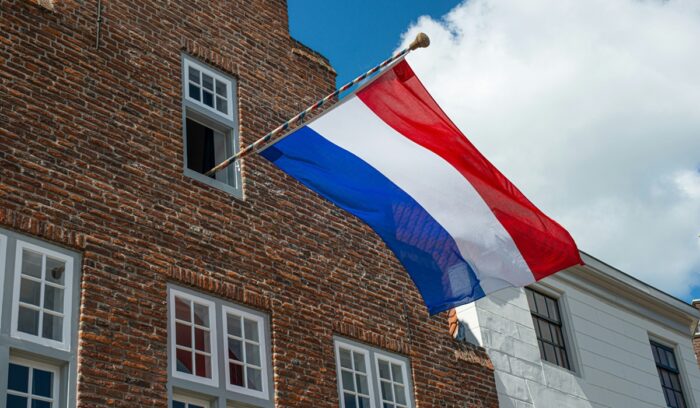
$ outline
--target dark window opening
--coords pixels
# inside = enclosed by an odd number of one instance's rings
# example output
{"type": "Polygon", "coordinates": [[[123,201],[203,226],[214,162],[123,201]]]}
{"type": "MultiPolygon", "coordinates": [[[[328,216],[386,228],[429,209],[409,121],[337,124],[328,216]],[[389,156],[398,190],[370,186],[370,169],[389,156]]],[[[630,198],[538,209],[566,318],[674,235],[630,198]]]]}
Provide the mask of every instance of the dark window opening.
{"type": "MultiPolygon", "coordinates": [[[[228,148],[225,134],[204,125],[189,118],[186,118],[186,141],[187,167],[191,170],[204,174],[227,157],[228,148]]],[[[209,177],[213,178],[228,184],[228,169],[224,169],[209,177]]]]}
{"type": "Polygon", "coordinates": [[[680,372],[672,349],[652,341],[651,346],[662,388],[667,406],[671,408],[685,408],[687,407],[682,390],[680,379],[680,372]]]}
{"type": "Polygon", "coordinates": [[[525,288],[528,302],[531,313],[541,355],[544,360],[570,370],[572,369],[569,359],[564,338],[563,327],[558,303],[556,299],[542,294],[531,289],[525,288]]]}

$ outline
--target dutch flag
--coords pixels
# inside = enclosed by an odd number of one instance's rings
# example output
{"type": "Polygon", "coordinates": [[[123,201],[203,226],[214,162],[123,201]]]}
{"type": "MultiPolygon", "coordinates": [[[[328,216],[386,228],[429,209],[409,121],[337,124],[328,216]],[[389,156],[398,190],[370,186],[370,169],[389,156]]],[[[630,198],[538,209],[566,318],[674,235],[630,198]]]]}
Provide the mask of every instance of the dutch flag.
{"type": "Polygon", "coordinates": [[[432,314],[471,302],[504,287],[527,285],[570,266],[582,263],[577,247],[567,231],[539,210],[476,149],[442,111],[417,78],[407,62],[403,60],[377,77],[353,96],[346,98],[337,106],[262,152],[264,157],[314,191],[367,223],[384,241],[409,273],[432,314]]]}

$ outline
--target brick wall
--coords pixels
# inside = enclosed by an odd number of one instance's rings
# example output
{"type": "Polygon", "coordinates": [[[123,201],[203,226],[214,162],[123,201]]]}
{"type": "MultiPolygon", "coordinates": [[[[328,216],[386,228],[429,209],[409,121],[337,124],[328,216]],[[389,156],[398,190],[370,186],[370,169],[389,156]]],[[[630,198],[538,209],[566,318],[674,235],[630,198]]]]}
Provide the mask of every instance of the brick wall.
{"type": "Polygon", "coordinates": [[[238,78],[241,142],[249,143],[333,88],[335,75],[325,59],[289,37],[285,1],[105,1],[99,50],[95,48],[96,2],[4,0],[0,8],[0,225],[79,250],[83,254],[79,340],[78,395],[80,407],[167,406],[166,283],[175,281],[267,312],[271,317],[276,406],[338,406],[332,335],[338,334],[410,356],[418,407],[491,407],[497,405],[492,366],[482,348],[456,344],[449,334],[446,314],[429,317],[410,279],[387,248],[365,225],[316,196],[257,156],[244,161],[243,170],[245,201],[183,176],[180,54],[184,51],[238,78]]]}
{"type": "MultiPolygon", "coordinates": [[[[700,365],[700,325],[696,330],[695,334],[693,338],[693,344],[696,358],[698,361],[699,367],[700,365]]],[[[695,299],[697,300],[693,300],[692,305],[696,308],[700,310],[700,300],[695,299]]]]}

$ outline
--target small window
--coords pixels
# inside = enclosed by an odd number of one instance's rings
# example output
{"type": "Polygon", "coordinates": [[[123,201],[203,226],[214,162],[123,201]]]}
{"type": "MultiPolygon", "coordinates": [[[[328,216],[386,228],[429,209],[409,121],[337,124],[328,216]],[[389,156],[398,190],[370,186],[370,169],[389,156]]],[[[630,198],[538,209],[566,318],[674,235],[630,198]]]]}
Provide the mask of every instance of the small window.
{"type": "Polygon", "coordinates": [[[210,408],[210,404],[208,401],[187,396],[175,395],[173,396],[172,405],[171,403],[172,408],[210,408]]]}
{"type": "Polygon", "coordinates": [[[227,389],[267,399],[267,389],[266,360],[263,327],[264,323],[262,318],[231,307],[224,307],[224,324],[228,351],[226,372],[227,376],[227,389]]]}
{"type": "Polygon", "coordinates": [[[651,340],[651,347],[667,406],[671,408],[687,408],[682,388],[680,373],[674,353],[672,348],[659,344],[651,340]]]}
{"type": "Polygon", "coordinates": [[[337,348],[338,365],[342,392],[341,403],[344,408],[357,407],[370,407],[373,400],[373,396],[369,386],[370,382],[369,363],[369,352],[346,344],[339,344],[337,348]]]}
{"type": "Polygon", "coordinates": [[[211,176],[203,175],[225,159],[233,155],[238,150],[236,117],[234,113],[236,108],[234,86],[234,80],[194,60],[188,56],[183,56],[183,98],[185,153],[185,174],[200,181],[224,190],[241,198],[240,173],[238,164],[232,165],[211,176]]]}
{"type": "Polygon", "coordinates": [[[29,360],[15,358],[11,358],[8,369],[7,390],[7,395],[6,404],[7,408],[52,408],[58,406],[57,398],[59,383],[59,376],[57,368],[29,360]]]}
{"type": "Polygon", "coordinates": [[[379,375],[380,388],[383,408],[405,408],[409,406],[408,390],[406,384],[407,373],[406,370],[406,365],[403,361],[397,360],[387,356],[376,354],[375,358],[379,375]]]}
{"type": "Polygon", "coordinates": [[[395,355],[391,355],[378,349],[346,340],[336,340],[335,347],[339,394],[341,408],[366,408],[378,406],[382,408],[412,408],[408,359],[395,355]]]}
{"type": "Polygon", "coordinates": [[[13,337],[21,338],[61,349],[68,350],[70,337],[69,332],[71,317],[71,289],[73,265],[73,258],[23,241],[17,241],[15,274],[13,296],[12,333],[13,337]]]}
{"type": "Polygon", "coordinates": [[[566,347],[560,310],[557,299],[533,290],[529,288],[525,288],[528,302],[531,313],[541,355],[544,360],[570,370],[572,369],[566,347]]]}
{"type": "Polygon", "coordinates": [[[214,304],[210,301],[177,291],[172,291],[170,300],[172,352],[173,356],[173,376],[210,385],[217,385],[216,352],[216,335],[214,321],[214,304]]]}

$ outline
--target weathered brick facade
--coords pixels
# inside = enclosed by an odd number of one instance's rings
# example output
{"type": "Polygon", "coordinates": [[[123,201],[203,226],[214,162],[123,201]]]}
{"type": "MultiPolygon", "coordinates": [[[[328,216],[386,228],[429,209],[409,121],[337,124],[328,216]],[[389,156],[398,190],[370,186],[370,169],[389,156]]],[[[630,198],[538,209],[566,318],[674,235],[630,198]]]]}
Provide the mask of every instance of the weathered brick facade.
{"type": "Polygon", "coordinates": [[[256,155],[243,164],[244,201],[183,176],[181,84],[181,52],[185,52],[237,78],[241,143],[249,143],[333,88],[335,75],[326,60],[289,37],[286,1],[105,1],[99,45],[96,49],[96,2],[70,0],[38,1],[4,0],[0,8],[0,226],[77,250],[83,255],[79,335],[77,395],[79,407],[167,406],[167,328],[166,283],[174,282],[264,311],[271,316],[275,406],[338,406],[333,340],[334,333],[410,357],[416,404],[420,407],[496,407],[497,401],[492,367],[483,349],[455,343],[449,334],[446,313],[430,318],[407,274],[377,236],[362,223],[318,197],[256,155]]]}

